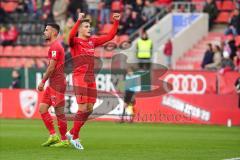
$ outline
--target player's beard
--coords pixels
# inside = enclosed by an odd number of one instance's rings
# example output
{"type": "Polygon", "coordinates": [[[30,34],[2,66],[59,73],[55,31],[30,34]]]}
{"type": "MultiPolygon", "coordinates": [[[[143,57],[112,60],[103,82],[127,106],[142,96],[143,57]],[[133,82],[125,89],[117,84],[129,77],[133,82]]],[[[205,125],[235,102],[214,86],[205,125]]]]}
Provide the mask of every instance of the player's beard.
{"type": "Polygon", "coordinates": [[[50,41],[51,38],[49,37],[51,36],[43,35],[44,40],[46,41],[50,41]]]}

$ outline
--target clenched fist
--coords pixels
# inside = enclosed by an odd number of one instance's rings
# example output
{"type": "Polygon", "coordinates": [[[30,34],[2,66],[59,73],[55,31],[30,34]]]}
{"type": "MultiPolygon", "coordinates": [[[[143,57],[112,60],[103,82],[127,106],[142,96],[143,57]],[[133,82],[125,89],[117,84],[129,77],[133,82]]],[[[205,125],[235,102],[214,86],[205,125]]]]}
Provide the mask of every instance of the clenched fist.
{"type": "Polygon", "coordinates": [[[118,13],[113,13],[113,19],[119,21],[121,17],[122,16],[118,13]]]}
{"type": "Polygon", "coordinates": [[[82,20],[85,15],[84,13],[79,13],[78,16],[78,20],[82,20]]]}

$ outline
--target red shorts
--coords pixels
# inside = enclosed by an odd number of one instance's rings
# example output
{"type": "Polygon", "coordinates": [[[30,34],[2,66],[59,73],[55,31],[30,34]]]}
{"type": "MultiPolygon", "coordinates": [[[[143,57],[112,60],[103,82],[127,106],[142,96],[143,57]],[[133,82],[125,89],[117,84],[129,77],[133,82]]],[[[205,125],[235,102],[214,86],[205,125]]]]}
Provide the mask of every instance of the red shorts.
{"type": "Polygon", "coordinates": [[[83,77],[79,76],[73,76],[73,80],[74,90],[76,97],[76,99],[78,104],[89,103],[93,103],[93,105],[96,101],[97,94],[96,85],[95,81],[91,82],[86,82],[83,77]]]}
{"type": "MultiPolygon", "coordinates": [[[[64,95],[65,89],[63,89],[63,92],[60,92],[48,86],[44,91],[42,99],[40,103],[44,103],[50,105],[50,106],[59,107],[65,106],[65,97],[64,95]]],[[[61,88],[63,88],[62,86],[61,88]]]]}

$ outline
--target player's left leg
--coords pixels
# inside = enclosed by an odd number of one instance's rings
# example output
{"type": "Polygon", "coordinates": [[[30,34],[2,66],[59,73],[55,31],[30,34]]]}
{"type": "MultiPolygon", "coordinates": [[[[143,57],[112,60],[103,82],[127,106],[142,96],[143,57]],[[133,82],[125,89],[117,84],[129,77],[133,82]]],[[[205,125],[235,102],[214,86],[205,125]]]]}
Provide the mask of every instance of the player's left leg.
{"type": "Polygon", "coordinates": [[[70,142],[75,148],[80,150],[84,149],[80,142],[79,138],[79,134],[80,130],[85,123],[88,117],[87,108],[87,103],[81,103],[79,104],[78,105],[78,110],[74,117],[74,124],[72,129],[68,132],[67,133],[66,135],[70,142]]]}
{"type": "Polygon", "coordinates": [[[66,136],[67,130],[67,122],[66,117],[64,113],[64,107],[62,106],[58,107],[53,108],[55,109],[56,118],[57,116],[58,127],[61,137],[61,141],[58,143],[51,145],[53,147],[68,147],[69,145],[69,141],[68,141],[66,136]]]}

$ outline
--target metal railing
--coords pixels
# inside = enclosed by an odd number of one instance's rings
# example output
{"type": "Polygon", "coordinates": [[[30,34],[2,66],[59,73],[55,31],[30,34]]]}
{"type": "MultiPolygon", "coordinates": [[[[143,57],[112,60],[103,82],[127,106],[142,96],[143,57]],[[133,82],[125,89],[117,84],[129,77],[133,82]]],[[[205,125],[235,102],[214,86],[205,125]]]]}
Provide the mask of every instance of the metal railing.
{"type": "Polygon", "coordinates": [[[133,41],[139,34],[142,30],[147,29],[152,26],[152,24],[156,23],[158,21],[165,15],[166,15],[167,12],[166,9],[162,8],[160,8],[160,12],[158,13],[153,17],[149,20],[148,21],[148,22],[143,25],[129,36],[130,41],[133,41]]]}
{"type": "Polygon", "coordinates": [[[172,2],[172,7],[173,11],[178,11],[180,10],[181,12],[181,7],[184,7],[184,12],[202,12],[203,8],[204,8],[204,4],[206,3],[203,2],[174,2],[173,4],[172,2]]]}

